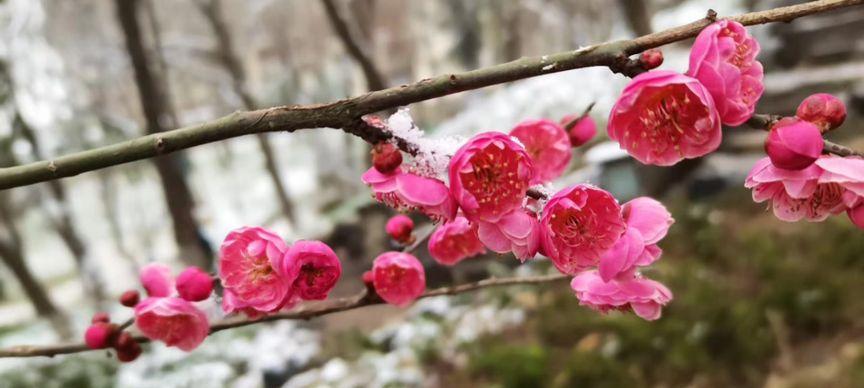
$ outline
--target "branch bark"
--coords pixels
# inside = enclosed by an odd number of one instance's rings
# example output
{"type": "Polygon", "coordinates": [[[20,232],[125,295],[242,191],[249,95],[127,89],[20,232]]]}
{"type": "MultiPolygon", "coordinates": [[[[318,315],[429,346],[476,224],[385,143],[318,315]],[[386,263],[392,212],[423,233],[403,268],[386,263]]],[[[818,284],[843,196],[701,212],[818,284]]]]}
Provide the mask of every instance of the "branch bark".
{"type": "MultiPolygon", "coordinates": [[[[338,128],[374,143],[392,137],[389,133],[362,126],[360,119],[363,115],[469,90],[557,72],[592,66],[614,67],[633,54],[696,36],[700,30],[713,21],[707,18],[681,26],[632,39],[593,45],[576,50],[537,57],[528,57],[507,63],[456,74],[447,74],[410,84],[372,92],[352,98],[325,104],[297,106],[283,106],[247,112],[240,112],[212,121],[161,133],[156,133],[112,145],[71,154],[58,158],[0,170],[0,190],[71,176],[85,172],[166,154],[187,148],[249,134],[278,131],[292,132],[300,129],[325,127],[338,128]]],[[[864,0],[822,0],[729,17],[747,26],[775,22],[787,22],[806,15],[863,4],[864,0]]]]}

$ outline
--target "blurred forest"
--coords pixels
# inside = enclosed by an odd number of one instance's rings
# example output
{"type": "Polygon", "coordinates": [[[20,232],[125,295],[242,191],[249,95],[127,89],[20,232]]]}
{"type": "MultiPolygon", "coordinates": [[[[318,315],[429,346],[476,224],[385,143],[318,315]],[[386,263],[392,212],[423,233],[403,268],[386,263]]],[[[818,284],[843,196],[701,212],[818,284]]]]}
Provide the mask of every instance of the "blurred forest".
{"type": "MultiPolygon", "coordinates": [[[[427,299],[406,310],[377,306],[302,322],[278,322],[219,333],[191,354],[151,345],[139,361],[122,365],[98,352],[47,359],[0,359],[0,387],[332,386],[569,387],[673,386],[864,387],[864,237],[842,216],[819,224],[784,224],[752,200],[742,181],[762,152],[763,132],[729,129],[719,152],[669,168],[637,166],[605,138],[605,119],[626,79],[603,68],[585,68],[454,95],[410,106],[411,117],[430,137],[467,136],[487,129],[507,130],[529,117],[557,119],[596,103],[591,113],[600,128],[599,138],[576,152],[573,164],[556,186],[585,181],[598,183],[624,200],[640,195],[660,196],[677,221],[662,246],[667,257],[651,275],[669,285],[676,297],[659,321],[647,322],[624,314],[599,315],[580,306],[566,284],[489,290],[474,294],[427,299]]],[[[31,162],[218,118],[237,110],[331,101],[434,76],[646,34],[702,18],[710,7],[722,16],[794,3],[786,0],[504,0],[0,0],[0,167],[31,162]]],[[[346,268],[335,296],[349,295],[363,288],[360,276],[378,253],[391,248],[383,226],[392,211],[373,202],[359,176],[369,167],[369,145],[334,129],[248,136],[65,179],[0,192],[0,347],[78,339],[95,310],[130,315],[113,301],[136,281],[137,268],[152,261],[213,268],[214,252],[227,232],[242,225],[263,225],[289,239],[318,238],[333,246],[346,268]]],[[[762,43],[766,91],[756,111],[789,115],[803,98],[816,91],[836,94],[850,107],[844,129],[828,136],[860,150],[864,142],[864,6],[749,29],[762,43]]],[[[435,264],[421,249],[430,287],[515,273],[545,273],[550,265],[541,259],[519,267],[513,257],[486,255],[449,268],[435,264]]],[[[685,71],[690,41],[664,47],[665,68],[685,71]]]]}

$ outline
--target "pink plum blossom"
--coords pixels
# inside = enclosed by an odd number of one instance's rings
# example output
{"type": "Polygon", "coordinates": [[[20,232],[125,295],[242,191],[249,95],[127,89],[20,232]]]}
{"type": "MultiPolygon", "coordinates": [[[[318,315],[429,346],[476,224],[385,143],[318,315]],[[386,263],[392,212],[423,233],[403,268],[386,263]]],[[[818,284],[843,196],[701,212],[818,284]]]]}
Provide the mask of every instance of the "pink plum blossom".
{"type": "Polygon", "coordinates": [[[283,273],[283,259],[288,248],[281,238],[268,230],[258,227],[244,227],[233,231],[227,235],[220,249],[219,274],[224,290],[222,307],[225,312],[243,311],[249,314],[255,311],[262,313],[274,312],[293,302],[292,285],[297,277],[297,272],[283,273]]]}
{"type": "Polygon", "coordinates": [[[813,164],[820,157],[824,145],[824,141],[819,130],[815,125],[797,118],[784,118],[773,125],[765,142],[765,150],[775,167],[791,170],[801,170],[813,164]]]}
{"type": "Polygon", "coordinates": [[[625,231],[626,227],[618,201],[609,193],[592,185],[578,184],[564,189],[555,194],[545,206],[541,220],[541,242],[543,251],[560,271],[567,274],[574,274],[588,267],[597,265],[601,255],[613,245],[625,231]]]}
{"type": "Polygon", "coordinates": [[[297,295],[303,300],[324,300],[340,278],[342,270],[341,263],[333,250],[323,242],[300,240],[288,249],[282,262],[283,266],[282,273],[291,275],[296,278],[293,286],[297,295]]]}
{"type": "Polygon", "coordinates": [[[721,120],[723,124],[733,126],[741,125],[753,115],[755,107],[764,90],[762,65],[755,58],[761,48],[759,44],[740,23],[729,20],[720,20],[703,29],[697,37],[691,49],[687,75],[696,78],[705,86],[712,96],[721,120]]]}
{"type": "Polygon", "coordinates": [[[455,219],[439,226],[432,234],[429,239],[428,248],[430,254],[438,263],[449,266],[476,255],[482,254],[486,252],[484,245],[479,239],[477,233],[477,226],[471,223],[465,218],[458,215],[455,219]]]}
{"type": "Polygon", "coordinates": [[[142,285],[150,296],[155,297],[164,297],[173,294],[174,282],[171,270],[167,265],[159,263],[150,263],[141,268],[139,272],[139,277],[142,285]]]}
{"type": "Polygon", "coordinates": [[[609,137],[619,143],[621,148],[642,163],[664,166],[673,165],[684,159],[700,157],[717,149],[721,141],[721,125],[714,101],[706,88],[696,79],[670,71],[660,70],[643,73],[635,77],[623,91],[610,113],[608,128],[609,137]]]}
{"type": "Polygon", "coordinates": [[[486,245],[489,249],[498,253],[504,253],[513,252],[517,259],[523,262],[535,256],[540,246],[540,226],[536,215],[522,209],[517,209],[502,217],[495,223],[479,221],[478,236],[481,242],[486,245]]]}
{"type": "Polygon", "coordinates": [[[813,222],[823,221],[830,215],[843,212],[864,194],[864,159],[848,157],[845,158],[823,155],[813,164],[803,170],[787,170],[775,167],[767,157],[758,161],[748,175],[744,187],[751,188],[754,201],[758,203],[771,199],[775,216],[782,220],[791,222],[803,219],[813,222]]]}
{"type": "Polygon", "coordinates": [[[819,127],[822,133],[838,127],[844,122],[847,114],[845,104],[838,98],[832,95],[824,93],[817,93],[807,97],[798,107],[796,112],[796,116],[801,119],[810,122],[819,127]]]}
{"type": "Polygon", "coordinates": [[[411,242],[412,238],[412,234],[414,227],[414,222],[407,216],[400,214],[390,218],[385,225],[385,230],[392,239],[402,244],[407,244],[411,242]]]}
{"type": "Polygon", "coordinates": [[[625,232],[608,251],[602,254],[598,268],[599,274],[604,281],[609,281],[620,274],[631,271],[637,266],[647,266],[659,259],[663,251],[656,245],[667,233],[674,220],[671,215],[661,203],[649,197],[640,197],[627,202],[622,208],[622,213],[627,228],[625,232]]]}
{"type": "Polygon", "coordinates": [[[208,273],[197,267],[192,266],[186,269],[176,278],[176,289],[180,297],[189,301],[201,301],[207,299],[213,291],[213,279],[208,273]]]}
{"type": "Polygon", "coordinates": [[[191,351],[200,345],[209,334],[209,324],[206,315],[191,303],[183,299],[175,297],[151,297],[145,299],[135,307],[135,324],[146,337],[164,342],[168,346],[175,346],[185,351],[191,351]]]}
{"type": "Polygon", "coordinates": [[[560,124],[567,132],[572,147],[579,147],[585,144],[595,136],[597,131],[595,121],[588,115],[583,116],[567,115],[561,119],[560,124]]]}
{"type": "Polygon", "coordinates": [[[454,218],[458,208],[447,187],[442,181],[417,175],[409,172],[404,172],[401,168],[396,168],[393,172],[385,174],[372,167],[363,174],[361,178],[373,191],[373,195],[376,200],[400,211],[418,210],[436,220],[448,220],[454,218]]]}
{"type": "Polygon", "coordinates": [[[379,255],[373,262],[372,277],[374,288],[377,294],[386,302],[404,308],[424,293],[426,285],[424,268],[416,257],[407,253],[392,251],[379,255]]]}
{"type": "Polygon", "coordinates": [[[503,216],[522,206],[526,192],[535,174],[534,166],[530,157],[522,146],[517,143],[508,135],[497,132],[487,132],[476,135],[458,150],[450,161],[449,170],[450,192],[462,209],[467,219],[473,222],[496,222],[503,216]]]}
{"type": "Polygon", "coordinates": [[[582,305],[603,313],[613,310],[632,310],[640,317],[646,320],[655,320],[661,317],[662,307],[672,300],[673,296],[670,290],[662,284],[633,273],[624,274],[608,282],[603,280],[597,271],[585,271],[576,275],[571,282],[571,287],[582,305]]]}
{"type": "Polygon", "coordinates": [[[543,119],[523,121],[511,130],[510,135],[520,140],[529,156],[531,157],[536,173],[530,183],[537,184],[551,181],[560,176],[568,166],[572,156],[571,145],[567,134],[561,126],[551,120],[543,119]]]}
{"type": "Polygon", "coordinates": [[[864,201],[861,202],[848,209],[847,212],[848,215],[853,224],[859,228],[864,229],[864,201]]]}

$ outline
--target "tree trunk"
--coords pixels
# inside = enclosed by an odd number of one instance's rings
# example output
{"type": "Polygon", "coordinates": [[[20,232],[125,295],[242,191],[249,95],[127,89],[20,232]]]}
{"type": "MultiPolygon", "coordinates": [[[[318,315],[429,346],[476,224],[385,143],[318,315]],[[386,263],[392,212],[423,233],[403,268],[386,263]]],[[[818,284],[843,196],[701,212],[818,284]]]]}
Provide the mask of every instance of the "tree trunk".
{"type": "MultiPolygon", "coordinates": [[[[154,163],[161,180],[164,197],[172,220],[174,236],[179,248],[181,257],[185,262],[205,268],[211,268],[212,258],[210,248],[200,233],[198,224],[193,215],[195,203],[190,189],[186,182],[182,169],[180,154],[175,153],[154,158],[154,163]]],[[[147,123],[147,132],[151,134],[165,131],[164,120],[168,119],[168,113],[156,75],[151,71],[141,34],[141,30],[137,17],[139,0],[115,0],[119,22],[123,31],[129,56],[132,63],[143,112],[147,123]]]]}
{"type": "MultiPolygon", "coordinates": [[[[101,309],[106,298],[103,282],[87,254],[87,249],[76,228],[72,217],[70,205],[63,184],[58,180],[53,180],[46,183],[52,198],[57,203],[56,210],[46,212],[52,225],[72,255],[77,267],[85,292],[93,301],[96,307],[101,309]]],[[[46,159],[37,136],[28,123],[27,124],[17,111],[13,122],[13,126],[31,146],[32,153],[35,160],[42,160],[46,159]]]]}
{"type": "Polygon", "coordinates": [[[652,13],[650,9],[650,4],[643,0],[619,0],[619,4],[623,10],[626,19],[631,30],[638,36],[648,35],[648,34],[652,33],[651,20],[652,13]]]}
{"type": "MultiPolygon", "coordinates": [[[[250,110],[256,109],[257,105],[254,98],[248,89],[245,71],[234,48],[233,41],[221,12],[221,0],[211,0],[201,3],[201,8],[217,39],[219,62],[231,77],[233,90],[240,97],[245,109],[250,110]]],[[[283,215],[290,224],[295,225],[294,212],[288,191],[281,177],[281,172],[271,143],[267,134],[257,134],[256,137],[265,160],[265,166],[276,193],[277,198],[283,215]]]]}
{"type": "Polygon", "coordinates": [[[0,259],[9,269],[18,281],[38,316],[49,320],[53,328],[61,338],[68,339],[72,338],[72,332],[67,319],[56,307],[49,297],[47,292],[39,283],[27,267],[25,262],[19,233],[12,220],[12,216],[6,196],[0,192],[0,217],[9,237],[5,239],[0,237],[0,259]]]}

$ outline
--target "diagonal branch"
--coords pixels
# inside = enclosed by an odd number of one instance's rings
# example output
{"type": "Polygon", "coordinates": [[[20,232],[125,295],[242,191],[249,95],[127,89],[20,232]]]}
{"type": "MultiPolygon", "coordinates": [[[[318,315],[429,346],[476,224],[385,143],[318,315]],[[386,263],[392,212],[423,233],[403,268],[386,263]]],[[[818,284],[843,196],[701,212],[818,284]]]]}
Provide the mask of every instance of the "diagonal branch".
{"type": "MultiPolygon", "coordinates": [[[[271,315],[255,320],[240,317],[230,318],[211,325],[210,333],[277,320],[306,320],[322,316],[372,305],[384,304],[379,298],[371,297],[364,291],[355,296],[333,300],[322,303],[309,304],[289,312],[271,315]]],[[[461,294],[486,288],[521,285],[538,285],[562,281],[568,279],[568,275],[555,274],[549,275],[523,277],[491,278],[475,282],[429,290],[418,298],[461,294]]],[[[45,346],[16,346],[0,350],[0,358],[21,357],[52,357],[58,355],[92,351],[82,343],[45,346]]],[[[135,336],[136,341],[143,343],[150,342],[148,338],[141,336],[135,336]]]]}
{"type": "Polygon", "coordinates": [[[350,31],[347,20],[343,18],[333,0],[322,0],[327,16],[333,28],[345,46],[350,56],[355,59],[362,69],[367,84],[368,90],[380,90],[386,88],[383,75],[370,56],[362,50],[358,41],[350,31]]]}
{"type": "MultiPolygon", "coordinates": [[[[474,89],[562,71],[594,66],[614,67],[621,64],[629,56],[649,49],[696,36],[700,30],[711,23],[713,19],[705,18],[688,24],[629,40],[624,40],[594,45],[571,51],[535,57],[528,57],[507,63],[456,74],[447,74],[410,84],[372,92],[352,98],[325,104],[298,106],[284,106],[245,112],[238,112],[216,120],[165,132],[148,135],[116,144],[71,154],[54,159],[0,169],[0,190],[76,175],[81,173],[157,156],[200,145],[249,134],[277,131],[293,131],[301,129],[325,127],[338,128],[372,142],[389,139],[390,133],[356,127],[360,117],[367,114],[474,89]]],[[[806,15],[863,4],[864,0],[823,0],[734,16],[729,19],[748,25],[790,21],[806,15]]]]}

